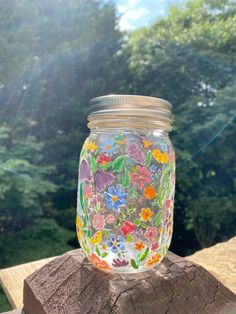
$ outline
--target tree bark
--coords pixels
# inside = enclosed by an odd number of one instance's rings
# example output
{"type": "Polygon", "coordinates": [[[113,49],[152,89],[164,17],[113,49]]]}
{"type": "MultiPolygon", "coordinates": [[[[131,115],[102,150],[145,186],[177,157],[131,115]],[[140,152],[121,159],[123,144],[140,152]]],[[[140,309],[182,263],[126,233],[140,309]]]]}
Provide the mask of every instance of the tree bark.
{"type": "Polygon", "coordinates": [[[100,271],[94,268],[83,255],[82,251],[78,249],[67,253],[50,262],[26,278],[24,285],[24,313],[29,314],[77,314],[100,313],[104,314],[111,313],[137,314],[146,313],[168,314],[177,313],[182,314],[227,313],[231,314],[236,313],[236,295],[227,288],[202,267],[175,255],[169,252],[158,267],[147,272],[127,275],[109,274],[100,271]]]}

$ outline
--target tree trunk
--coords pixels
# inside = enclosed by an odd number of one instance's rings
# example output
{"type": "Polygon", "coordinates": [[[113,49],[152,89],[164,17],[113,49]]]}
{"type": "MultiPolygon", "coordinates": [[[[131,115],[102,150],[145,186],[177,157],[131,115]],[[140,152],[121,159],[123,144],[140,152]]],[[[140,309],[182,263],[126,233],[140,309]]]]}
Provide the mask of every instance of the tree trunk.
{"type": "Polygon", "coordinates": [[[78,249],[67,253],[50,262],[43,267],[26,278],[24,285],[24,313],[29,314],[63,314],[111,313],[138,314],[143,313],[147,314],[178,313],[185,314],[224,313],[236,313],[236,295],[228,289],[202,267],[175,255],[169,252],[160,265],[150,271],[142,273],[125,275],[109,274],[100,271],[94,268],[83,255],[82,251],[78,249]]]}

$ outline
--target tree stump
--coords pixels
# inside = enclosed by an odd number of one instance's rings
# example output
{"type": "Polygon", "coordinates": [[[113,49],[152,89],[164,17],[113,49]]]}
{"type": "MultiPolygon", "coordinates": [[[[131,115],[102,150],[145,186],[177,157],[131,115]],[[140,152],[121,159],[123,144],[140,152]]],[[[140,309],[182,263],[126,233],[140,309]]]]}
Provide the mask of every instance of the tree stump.
{"type": "Polygon", "coordinates": [[[24,314],[59,314],[116,313],[133,314],[150,313],[154,314],[171,313],[191,314],[218,313],[236,313],[236,295],[228,289],[202,267],[175,255],[169,252],[160,265],[150,271],[131,275],[108,274],[94,268],[83,255],[82,251],[78,249],[67,253],[53,260],[26,278],[24,284],[24,314]]]}

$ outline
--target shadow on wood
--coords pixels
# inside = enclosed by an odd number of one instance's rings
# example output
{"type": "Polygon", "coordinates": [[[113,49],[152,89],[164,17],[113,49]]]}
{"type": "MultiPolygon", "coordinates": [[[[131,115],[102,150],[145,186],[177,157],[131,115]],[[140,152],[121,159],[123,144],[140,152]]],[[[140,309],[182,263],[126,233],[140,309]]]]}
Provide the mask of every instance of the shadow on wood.
{"type": "Polygon", "coordinates": [[[169,252],[162,262],[158,267],[147,272],[130,275],[107,274],[93,268],[84,256],[81,250],[74,250],[59,257],[50,262],[27,278],[24,283],[23,309],[26,314],[37,314],[46,313],[50,314],[63,313],[68,314],[105,313],[122,313],[126,314],[153,313],[161,314],[166,313],[196,314],[211,313],[236,313],[236,295],[228,289],[202,267],[175,255],[169,252]]]}

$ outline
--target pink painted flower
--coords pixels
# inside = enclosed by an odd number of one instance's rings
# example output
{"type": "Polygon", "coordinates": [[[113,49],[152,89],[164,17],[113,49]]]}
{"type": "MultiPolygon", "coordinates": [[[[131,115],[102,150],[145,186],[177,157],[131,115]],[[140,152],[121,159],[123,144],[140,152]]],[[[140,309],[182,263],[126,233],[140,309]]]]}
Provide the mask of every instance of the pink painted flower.
{"type": "Polygon", "coordinates": [[[84,197],[87,198],[94,196],[93,195],[93,189],[91,185],[86,185],[84,191],[84,197]]]}
{"type": "Polygon", "coordinates": [[[138,173],[130,173],[131,183],[137,183],[139,189],[141,190],[145,184],[151,182],[151,176],[152,172],[148,170],[145,166],[143,167],[139,165],[136,168],[138,173]]]}
{"type": "Polygon", "coordinates": [[[170,208],[171,204],[171,200],[169,199],[167,199],[166,202],[166,208],[170,208]]]}
{"type": "Polygon", "coordinates": [[[135,228],[134,224],[128,221],[127,221],[123,222],[123,223],[121,227],[121,230],[124,236],[125,234],[125,236],[133,232],[135,228]]]}
{"type": "Polygon", "coordinates": [[[95,214],[93,217],[92,221],[93,225],[93,226],[96,230],[101,229],[103,229],[105,225],[105,220],[103,215],[99,214],[95,214]]]}
{"type": "Polygon", "coordinates": [[[144,235],[145,238],[152,242],[154,242],[154,241],[157,236],[157,229],[154,227],[148,226],[146,229],[146,231],[144,235]]]}
{"type": "Polygon", "coordinates": [[[153,243],[151,249],[153,251],[155,251],[159,246],[159,244],[157,243],[153,243]]]}
{"type": "Polygon", "coordinates": [[[111,214],[109,214],[106,218],[106,222],[109,224],[111,224],[115,222],[115,217],[111,214]]]}

